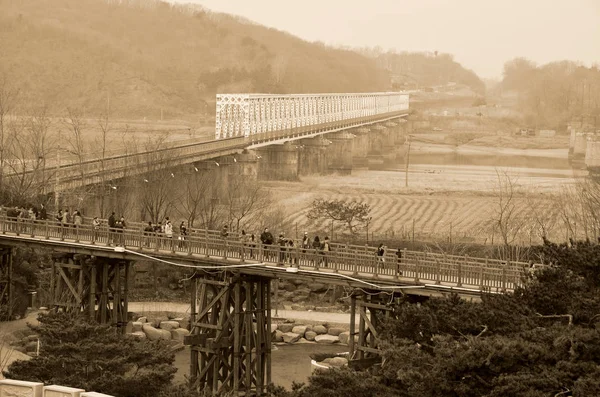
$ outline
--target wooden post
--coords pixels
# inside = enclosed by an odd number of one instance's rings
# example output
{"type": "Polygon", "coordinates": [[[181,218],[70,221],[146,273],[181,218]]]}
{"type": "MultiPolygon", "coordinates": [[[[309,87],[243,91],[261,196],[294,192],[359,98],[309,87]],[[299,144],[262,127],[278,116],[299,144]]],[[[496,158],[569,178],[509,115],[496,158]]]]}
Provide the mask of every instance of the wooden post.
{"type": "Polygon", "coordinates": [[[354,340],[355,332],[356,304],[356,297],[353,292],[351,295],[350,318],[350,329],[349,342],[348,340],[349,346],[349,359],[352,360],[354,356],[355,352],[355,344],[354,340]]]}
{"type": "Polygon", "coordinates": [[[91,271],[89,299],[89,317],[91,321],[96,321],[96,292],[97,284],[96,286],[97,274],[97,263],[95,260],[91,265],[91,271]]]}
{"type": "MultiPolygon", "coordinates": [[[[125,266],[124,286],[123,295],[123,308],[122,306],[123,314],[126,324],[129,320],[128,311],[128,297],[130,270],[131,266],[131,262],[127,261],[124,266],[125,266]]],[[[125,333],[126,327],[125,325],[122,329],[123,333],[125,333]]]]}
{"type": "Polygon", "coordinates": [[[238,281],[234,287],[234,319],[234,328],[233,365],[233,390],[239,390],[240,384],[240,374],[239,369],[241,366],[240,360],[241,348],[241,325],[243,321],[243,317],[241,298],[241,283],[238,281]]]}
{"type": "MultiPolygon", "coordinates": [[[[197,299],[198,279],[194,277],[193,287],[191,293],[190,323],[190,331],[191,335],[194,335],[194,331],[196,320],[196,316],[197,310],[196,305],[197,299]]],[[[190,379],[191,383],[195,382],[197,376],[198,362],[198,352],[195,348],[195,346],[191,346],[190,349],[190,379]]]]}

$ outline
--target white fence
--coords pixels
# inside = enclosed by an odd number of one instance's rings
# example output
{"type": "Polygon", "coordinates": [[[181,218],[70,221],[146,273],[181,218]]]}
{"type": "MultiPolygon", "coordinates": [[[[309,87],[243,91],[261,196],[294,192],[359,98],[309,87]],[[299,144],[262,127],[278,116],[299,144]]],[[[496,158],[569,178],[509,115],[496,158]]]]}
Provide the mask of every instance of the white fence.
{"type": "Polygon", "coordinates": [[[0,380],[0,397],[7,397],[15,396],[22,397],[113,397],[108,395],[94,392],[86,392],[86,390],[56,385],[44,386],[44,383],[22,381],[5,379],[6,380],[0,380]]]}

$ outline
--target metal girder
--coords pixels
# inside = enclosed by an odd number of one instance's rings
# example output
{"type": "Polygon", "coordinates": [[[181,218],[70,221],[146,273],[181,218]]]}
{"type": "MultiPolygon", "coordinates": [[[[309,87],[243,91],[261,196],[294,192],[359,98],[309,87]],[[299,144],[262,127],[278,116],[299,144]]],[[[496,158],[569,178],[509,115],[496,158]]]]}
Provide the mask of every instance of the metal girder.
{"type": "Polygon", "coordinates": [[[124,331],[128,320],[127,316],[128,306],[128,285],[129,273],[131,265],[129,261],[75,254],[55,254],[51,276],[51,307],[58,311],[72,311],[85,313],[92,319],[102,324],[109,324],[119,327],[124,331]]]}
{"type": "Polygon", "coordinates": [[[13,287],[12,283],[13,271],[13,248],[0,248],[0,321],[11,320],[12,318],[14,305],[13,296],[13,287]]]}
{"type": "Polygon", "coordinates": [[[215,138],[220,139],[238,137],[292,129],[321,124],[408,110],[409,104],[409,95],[396,92],[383,92],[377,93],[317,94],[268,95],[264,94],[217,94],[215,138]]]}
{"type": "Polygon", "coordinates": [[[191,333],[183,342],[191,347],[190,378],[197,385],[198,389],[217,393],[232,391],[244,396],[260,396],[266,394],[266,387],[271,381],[270,278],[246,276],[227,273],[224,278],[214,279],[212,275],[207,273],[196,278],[191,301],[191,333]]]}

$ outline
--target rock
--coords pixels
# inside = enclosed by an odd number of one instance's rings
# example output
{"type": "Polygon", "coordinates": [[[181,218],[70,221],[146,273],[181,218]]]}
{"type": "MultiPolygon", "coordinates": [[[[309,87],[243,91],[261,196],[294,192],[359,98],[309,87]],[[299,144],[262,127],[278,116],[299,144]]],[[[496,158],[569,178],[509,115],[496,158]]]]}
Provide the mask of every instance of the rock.
{"type": "Polygon", "coordinates": [[[304,307],[302,305],[294,304],[291,306],[292,311],[293,310],[300,311],[304,310],[304,307]]]}
{"type": "Polygon", "coordinates": [[[133,331],[133,329],[132,322],[128,321],[130,322],[127,322],[125,329],[125,333],[128,334],[132,333],[133,331]]]}
{"type": "Polygon", "coordinates": [[[322,334],[323,335],[318,335],[315,337],[315,341],[320,344],[331,344],[338,343],[339,341],[339,337],[337,336],[322,334]]]}
{"type": "Polygon", "coordinates": [[[292,282],[290,283],[292,283],[297,286],[303,285],[305,283],[302,280],[294,279],[290,281],[292,282]]]}
{"type": "Polygon", "coordinates": [[[313,305],[305,305],[305,310],[315,310],[315,306],[313,305]]]}
{"type": "Polygon", "coordinates": [[[142,330],[143,323],[138,321],[135,321],[131,323],[132,325],[132,333],[137,332],[143,331],[142,330]]]}
{"type": "Polygon", "coordinates": [[[283,298],[283,300],[291,300],[295,295],[295,293],[290,291],[288,291],[281,294],[283,298]]]}
{"type": "Polygon", "coordinates": [[[310,325],[306,325],[306,331],[312,331],[313,329],[313,325],[309,324],[310,325]]]}
{"type": "Polygon", "coordinates": [[[323,363],[327,363],[333,367],[340,367],[345,366],[349,363],[348,362],[347,358],[341,357],[334,357],[332,358],[328,358],[323,361],[323,363]]]}
{"type": "Polygon", "coordinates": [[[147,323],[145,323],[142,327],[143,331],[150,340],[170,340],[171,338],[171,332],[163,329],[158,329],[147,323]]]}
{"type": "Polygon", "coordinates": [[[316,325],[313,327],[313,331],[318,335],[325,334],[327,334],[328,331],[326,327],[322,325],[316,325]]]}
{"type": "Polygon", "coordinates": [[[283,335],[284,333],[279,330],[276,330],[274,335],[272,338],[273,342],[283,342],[283,335]]]}
{"type": "Polygon", "coordinates": [[[309,295],[308,293],[304,293],[300,294],[301,293],[297,293],[292,297],[291,301],[295,303],[306,301],[309,297],[309,295]]]}
{"type": "Polygon", "coordinates": [[[147,335],[142,331],[134,331],[136,332],[132,332],[130,335],[137,337],[141,339],[143,339],[147,338],[147,335]]]}
{"type": "Polygon", "coordinates": [[[330,335],[337,336],[343,332],[344,332],[344,328],[332,327],[330,329],[329,327],[328,334],[330,335]]]}
{"type": "Polygon", "coordinates": [[[314,342],[311,342],[304,338],[300,338],[297,342],[294,343],[297,344],[311,344],[314,342]]]}
{"type": "Polygon", "coordinates": [[[143,317],[139,317],[137,320],[137,322],[145,323],[149,322],[148,321],[146,316],[141,316],[143,317]]]}
{"type": "Polygon", "coordinates": [[[177,341],[183,342],[184,338],[184,336],[186,336],[190,335],[190,333],[187,329],[181,328],[177,328],[170,331],[172,340],[177,341]]]}
{"type": "Polygon", "coordinates": [[[184,318],[182,317],[177,317],[179,318],[174,318],[173,321],[177,321],[179,324],[179,328],[190,329],[190,321],[189,317],[184,318]]]}
{"type": "Polygon", "coordinates": [[[291,332],[294,326],[294,323],[283,323],[278,325],[278,330],[284,333],[291,332]]]}
{"type": "Polygon", "coordinates": [[[285,332],[287,333],[283,333],[283,341],[286,343],[291,344],[297,342],[301,337],[301,335],[291,332],[285,332]]]}
{"type": "Polygon", "coordinates": [[[38,342],[36,341],[30,341],[32,342],[28,342],[25,347],[25,351],[29,353],[30,352],[36,352],[38,347],[38,342]]]}
{"type": "Polygon", "coordinates": [[[24,338],[27,342],[37,342],[39,337],[38,336],[38,335],[33,334],[35,335],[30,335],[24,338]]]}
{"type": "Polygon", "coordinates": [[[291,332],[304,336],[307,327],[304,325],[297,325],[292,328],[291,332]]]}
{"type": "Polygon", "coordinates": [[[161,321],[160,324],[160,328],[164,330],[170,331],[174,329],[180,328],[179,321],[169,320],[167,321],[161,321]]]}
{"type": "Polygon", "coordinates": [[[341,332],[338,336],[341,344],[348,344],[349,342],[350,335],[349,331],[343,331],[345,332],[341,332]]]}
{"type": "Polygon", "coordinates": [[[304,335],[305,338],[309,341],[314,341],[316,336],[317,336],[316,332],[312,331],[306,331],[304,335]]]}
{"type": "Polygon", "coordinates": [[[290,282],[285,282],[281,287],[282,289],[286,291],[291,292],[295,291],[297,288],[298,287],[294,284],[290,282]]]}
{"type": "Polygon", "coordinates": [[[272,322],[271,327],[271,331],[272,333],[278,329],[278,325],[277,324],[273,324],[272,322]]]}
{"type": "Polygon", "coordinates": [[[309,285],[309,288],[312,293],[322,293],[328,290],[328,286],[324,284],[320,283],[313,283],[309,285]]]}

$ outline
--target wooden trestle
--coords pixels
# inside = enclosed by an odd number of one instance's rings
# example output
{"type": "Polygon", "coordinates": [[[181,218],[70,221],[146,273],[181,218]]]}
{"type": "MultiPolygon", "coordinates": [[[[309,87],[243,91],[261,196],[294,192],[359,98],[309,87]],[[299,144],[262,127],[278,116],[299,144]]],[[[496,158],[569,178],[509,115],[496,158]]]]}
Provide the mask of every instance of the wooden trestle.
{"type": "Polygon", "coordinates": [[[13,292],[12,279],[13,257],[13,248],[0,248],[0,321],[11,320],[13,312],[13,292]]]}
{"type": "Polygon", "coordinates": [[[217,393],[225,391],[233,391],[243,396],[258,396],[265,395],[267,386],[271,381],[271,327],[270,278],[257,276],[249,276],[226,272],[218,275],[207,273],[197,273],[191,299],[191,335],[186,337],[184,343],[191,346],[190,379],[197,385],[198,389],[217,393]]]}
{"type": "Polygon", "coordinates": [[[109,324],[121,328],[124,333],[127,322],[128,302],[128,284],[131,262],[118,259],[106,258],[75,254],[54,254],[51,278],[51,291],[52,307],[59,311],[79,311],[85,313],[100,324],[109,324]]]}
{"type": "Polygon", "coordinates": [[[371,291],[355,290],[351,296],[351,311],[350,326],[349,349],[351,359],[350,366],[357,368],[367,367],[371,364],[381,359],[381,352],[378,345],[380,328],[383,320],[389,318],[392,314],[392,308],[387,304],[394,299],[394,295],[377,291],[371,291]],[[356,332],[356,316],[358,316],[358,332],[356,332]],[[355,341],[355,335],[359,336],[355,341]]]}

